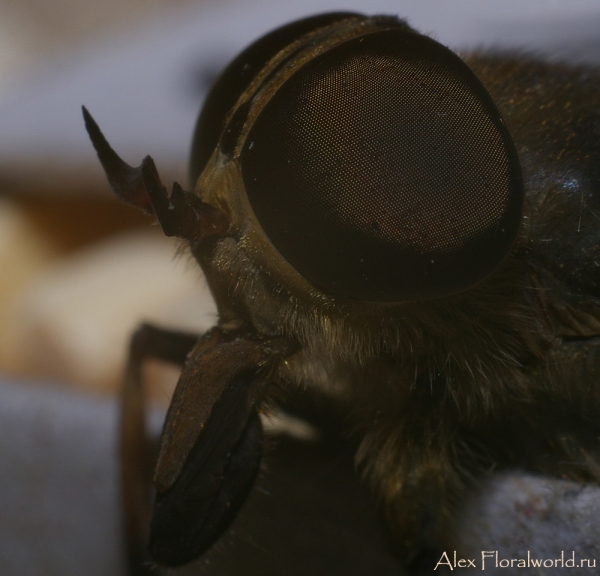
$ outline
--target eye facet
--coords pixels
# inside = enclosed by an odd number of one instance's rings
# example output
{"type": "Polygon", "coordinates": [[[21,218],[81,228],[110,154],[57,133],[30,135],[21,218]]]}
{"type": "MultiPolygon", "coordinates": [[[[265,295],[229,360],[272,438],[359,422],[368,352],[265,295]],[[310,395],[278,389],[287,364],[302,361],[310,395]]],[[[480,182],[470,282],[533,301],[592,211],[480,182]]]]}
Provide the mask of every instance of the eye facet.
{"type": "Polygon", "coordinates": [[[436,297],[459,292],[482,280],[500,264],[513,244],[521,219],[523,191],[520,167],[514,144],[491,97],[470,69],[452,52],[433,40],[400,27],[362,35],[339,44],[310,60],[285,80],[259,113],[243,144],[240,160],[247,196],[260,224],[274,247],[300,274],[327,292],[367,301],[406,301],[436,297]]]}
{"type": "Polygon", "coordinates": [[[208,94],[196,127],[192,146],[190,168],[190,182],[194,185],[215,148],[223,129],[228,114],[235,105],[240,96],[270,59],[287,46],[303,35],[332,23],[353,16],[357,18],[358,14],[343,12],[333,12],[310,17],[290,23],[273,31],[254,42],[228,65],[208,94]]]}

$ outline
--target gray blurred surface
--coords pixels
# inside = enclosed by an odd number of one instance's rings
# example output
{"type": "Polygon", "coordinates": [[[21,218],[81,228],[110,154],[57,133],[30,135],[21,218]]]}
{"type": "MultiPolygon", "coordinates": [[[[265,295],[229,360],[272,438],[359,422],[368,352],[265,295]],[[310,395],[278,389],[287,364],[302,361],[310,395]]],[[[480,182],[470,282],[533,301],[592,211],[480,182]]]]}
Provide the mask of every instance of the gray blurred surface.
{"type": "Polygon", "coordinates": [[[515,573],[524,576],[565,573],[581,576],[600,573],[600,489],[595,485],[580,485],[574,482],[557,479],[544,479],[532,475],[512,473],[492,476],[479,493],[472,496],[465,506],[460,521],[460,539],[471,558],[477,558],[479,566],[485,567],[485,572],[494,575],[510,573],[501,561],[520,560],[529,561],[529,566],[516,569],[518,561],[513,562],[515,573]],[[482,551],[498,552],[498,556],[488,556],[483,566],[482,551]],[[541,567],[532,565],[531,559],[542,562],[541,567]],[[595,567],[590,566],[582,559],[591,560],[595,567]],[[573,564],[565,564],[568,559],[573,564]],[[552,568],[547,567],[554,561],[552,568]]]}
{"type": "Polygon", "coordinates": [[[0,573],[4,576],[116,576],[124,574],[120,558],[117,502],[115,444],[116,416],[114,403],[90,398],[56,389],[25,384],[18,386],[3,382],[0,386],[0,513],[0,573]]]}

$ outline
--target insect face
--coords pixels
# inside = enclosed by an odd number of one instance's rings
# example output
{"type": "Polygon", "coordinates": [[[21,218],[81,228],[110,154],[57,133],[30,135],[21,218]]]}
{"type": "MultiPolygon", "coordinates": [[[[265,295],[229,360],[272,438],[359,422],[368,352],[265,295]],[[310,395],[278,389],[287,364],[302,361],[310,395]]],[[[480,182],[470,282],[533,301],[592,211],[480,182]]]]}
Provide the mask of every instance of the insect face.
{"type": "MultiPolygon", "coordinates": [[[[218,538],[242,503],[256,474],[262,443],[258,411],[273,392],[311,385],[342,400],[362,437],[358,456],[384,503],[399,546],[408,564],[422,551],[438,547],[451,522],[453,507],[473,474],[500,464],[531,464],[546,438],[529,411],[532,402],[570,378],[561,329],[586,337],[596,334],[591,312],[575,309],[550,289],[562,281],[542,256],[534,237],[552,224],[540,207],[545,197],[529,166],[524,185],[519,158],[546,155],[532,134],[547,143],[548,123],[523,120],[522,110],[535,108],[528,82],[522,78],[515,92],[492,81],[496,103],[471,69],[455,54],[396,19],[335,12],[295,22],[261,38],[231,63],[210,92],[196,128],[191,165],[192,193],[176,185],[168,195],[150,158],[134,169],[117,157],[85,110],[86,126],[115,193],[122,199],[156,216],[166,234],[184,239],[205,272],[219,311],[219,326],[198,340],[145,327],[134,339],[125,390],[139,390],[139,366],[145,354],[185,364],[165,425],[154,483],[158,494],[151,535],[152,554],[159,563],[177,566],[193,559],[218,538]],[[534,227],[524,216],[524,188],[538,205],[534,227]],[[508,113],[519,142],[515,145],[496,104],[508,113]],[[519,434],[534,437],[526,450],[519,434]]],[[[487,65],[510,78],[515,69],[502,70],[502,61],[471,60],[488,80],[487,65]]],[[[124,453],[134,452],[135,439],[124,420],[124,453]]],[[[534,77],[556,84],[553,70],[545,67],[534,77]]],[[[578,150],[562,150],[561,155],[574,159],[578,150]]]]}

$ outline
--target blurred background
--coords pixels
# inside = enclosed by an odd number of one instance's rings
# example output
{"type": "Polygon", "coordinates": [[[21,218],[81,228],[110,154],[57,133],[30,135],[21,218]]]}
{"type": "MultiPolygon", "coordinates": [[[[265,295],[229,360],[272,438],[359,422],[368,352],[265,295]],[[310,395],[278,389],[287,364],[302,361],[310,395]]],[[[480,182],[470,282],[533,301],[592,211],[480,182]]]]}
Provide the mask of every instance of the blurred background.
{"type": "MultiPolygon", "coordinates": [[[[113,198],[84,129],[80,107],[86,105],[117,152],[134,166],[151,153],[166,184],[176,180],[189,187],[186,174],[192,131],[204,95],[221,68],[247,44],[276,25],[317,12],[340,10],[396,14],[407,18],[412,26],[460,52],[478,48],[524,50],[559,60],[597,64],[600,60],[600,4],[595,0],[452,0],[289,0],[103,0],[0,0],[0,378],[1,483],[8,505],[0,517],[0,574],[77,574],[84,564],[88,574],[115,574],[120,572],[116,524],[114,473],[114,397],[123,368],[129,334],[141,320],[201,332],[215,323],[215,311],[200,271],[187,258],[174,258],[175,247],[149,218],[113,198]],[[71,551],[57,552],[65,541],[78,548],[78,561],[71,551]]],[[[165,366],[152,366],[149,370],[152,401],[166,407],[177,373],[165,366]]]]}

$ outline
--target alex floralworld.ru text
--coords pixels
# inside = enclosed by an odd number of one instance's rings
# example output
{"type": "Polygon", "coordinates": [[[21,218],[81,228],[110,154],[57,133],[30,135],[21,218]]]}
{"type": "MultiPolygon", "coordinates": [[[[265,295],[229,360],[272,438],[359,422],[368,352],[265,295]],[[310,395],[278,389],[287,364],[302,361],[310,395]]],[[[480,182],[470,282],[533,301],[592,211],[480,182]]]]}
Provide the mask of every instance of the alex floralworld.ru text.
{"type": "Polygon", "coordinates": [[[481,569],[482,570],[494,568],[582,568],[588,567],[591,568],[596,568],[596,560],[583,558],[576,559],[574,550],[569,556],[565,557],[565,553],[563,550],[559,558],[549,558],[543,559],[531,557],[531,553],[528,550],[526,558],[501,558],[498,551],[481,551],[481,559],[473,558],[461,558],[457,557],[457,551],[450,554],[444,551],[434,569],[435,570],[443,566],[451,570],[469,568],[481,569]]]}

